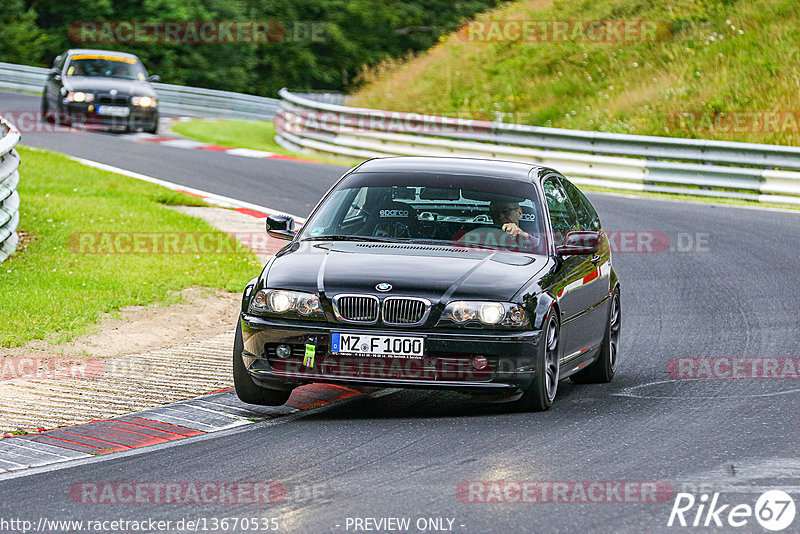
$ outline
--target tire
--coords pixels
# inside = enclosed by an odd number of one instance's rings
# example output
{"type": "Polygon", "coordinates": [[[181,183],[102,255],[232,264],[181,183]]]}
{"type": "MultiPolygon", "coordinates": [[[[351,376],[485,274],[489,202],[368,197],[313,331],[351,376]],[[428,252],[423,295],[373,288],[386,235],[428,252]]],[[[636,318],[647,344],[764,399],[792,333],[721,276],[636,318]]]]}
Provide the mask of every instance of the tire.
{"type": "Polygon", "coordinates": [[[53,114],[49,111],[49,107],[47,101],[46,96],[43,96],[41,103],[41,114],[43,121],[49,123],[53,123],[54,119],[53,114]]]}
{"type": "Polygon", "coordinates": [[[618,360],[621,317],[620,295],[618,289],[615,289],[612,295],[605,335],[603,340],[598,359],[586,368],[570,377],[572,382],[582,384],[611,382],[615,374],[618,360]]]}
{"type": "Polygon", "coordinates": [[[155,120],[152,125],[152,126],[145,129],[144,131],[147,133],[153,134],[157,134],[158,128],[159,125],[158,120],[155,120]]]}
{"type": "Polygon", "coordinates": [[[519,410],[538,412],[549,410],[556,395],[560,376],[559,358],[560,346],[560,325],[555,308],[551,308],[544,322],[543,342],[538,350],[535,376],[533,382],[516,403],[519,410]]]}
{"type": "Polygon", "coordinates": [[[233,353],[233,371],[235,390],[238,397],[241,401],[249,404],[269,406],[276,406],[283,405],[291,395],[291,391],[285,391],[273,390],[261,387],[254,383],[248,372],[242,359],[243,343],[241,324],[238,322],[236,332],[233,353]]]}

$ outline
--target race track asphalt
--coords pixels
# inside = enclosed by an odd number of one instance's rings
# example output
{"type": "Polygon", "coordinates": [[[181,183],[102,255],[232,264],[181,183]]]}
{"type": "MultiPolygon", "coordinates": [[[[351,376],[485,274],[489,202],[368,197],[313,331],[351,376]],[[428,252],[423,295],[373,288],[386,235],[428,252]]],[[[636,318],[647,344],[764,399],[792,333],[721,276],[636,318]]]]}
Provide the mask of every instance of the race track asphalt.
{"type": "MultiPolygon", "coordinates": [[[[797,379],[672,380],[666,369],[671,358],[779,358],[800,356],[799,214],[596,194],[589,194],[606,228],[614,232],[665,232],[674,249],[651,253],[615,253],[614,262],[622,283],[623,334],[619,373],[610,385],[576,385],[562,381],[553,410],[538,414],[514,413],[504,405],[481,405],[457,394],[402,390],[376,398],[366,397],[278,424],[260,423],[171,446],[160,446],[0,482],[0,518],[102,520],[256,517],[277,518],[278,532],[355,532],[353,518],[411,517],[411,533],[418,518],[452,518],[452,532],[665,532],[676,492],[719,494],[719,504],[754,504],[763,491],[774,488],[790,492],[800,506],[800,425],[796,418],[800,386],[797,379]],[[288,498],[277,504],[85,504],[70,498],[70,487],[83,482],[277,481],[287,487],[288,498]],[[657,482],[670,490],[662,502],[638,502],[634,494],[616,503],[562,502],[480,503],[457,491],[465,481],[496,481],[567,482],[570,488],[595,482],[657,482]]],[[[344,169],[332,166],[236,157],[195,150],[162,147],[108,134],[28,134],[22,143],[55,150],[304,216],[344,169]]],[[[38,106],[35,97],[0,92],[0,110],[38,106]]],[[[725,531],[764,532],[752,516],[745,526],[725,531]]],[[[785,532],[797,532],[799,519],[785,532]]],[[[686,517],[693,521],[697,506],[686,517]]]]}

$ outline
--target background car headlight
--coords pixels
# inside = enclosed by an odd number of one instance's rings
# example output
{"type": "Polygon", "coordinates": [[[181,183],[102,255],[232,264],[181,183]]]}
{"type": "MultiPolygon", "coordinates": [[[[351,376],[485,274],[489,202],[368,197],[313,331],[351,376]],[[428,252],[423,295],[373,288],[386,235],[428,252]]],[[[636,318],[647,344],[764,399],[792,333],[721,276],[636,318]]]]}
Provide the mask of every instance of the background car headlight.
{"type": "Polygon", "coordinates": [[[324,318],[324,313],[321,307],[319,298],[316,294],[294,291],[268,289],[258,291],[252,299],[248,311],[252,314],[288,314],[293,313],[301,317],[314,318],[324,318]]]}
{"type": "Polygon", "coordinates": [[[445,323],[454,323],[458,325],[481,327],[479,326],[495,326],[515,328],[523,327],[526,323],[527,317],[523,308],[516,304],[500,302],[472,301],[453,301],[447,305],[440,320],[445,323]]]}
{"type": "Polygon", "coordinates": [[[157,99],[147,96],[135,96],[130,100],[134,106],[145,107],[155,107],[157,103],[157,99]]]}
{"type": "Polygon", "coordinates": [[[79,91],[71,91],[67,93],[67,101],[82,103],[80,102],[92,102],[94,98],[94,93],[87,93],[79,91]]]}

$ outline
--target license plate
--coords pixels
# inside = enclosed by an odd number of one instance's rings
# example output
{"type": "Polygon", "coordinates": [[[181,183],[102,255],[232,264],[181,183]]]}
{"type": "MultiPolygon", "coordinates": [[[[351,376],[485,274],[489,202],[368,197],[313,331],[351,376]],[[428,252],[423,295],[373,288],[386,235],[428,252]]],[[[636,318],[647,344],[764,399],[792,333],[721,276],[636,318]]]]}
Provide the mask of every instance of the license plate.
{"type": "Polygon", "coordinates": [[[423,358],[424,354],[424,338],[419,337],[387,336],[333,333],[331,339],[331,354],[371,357],[423,358]]]}
{"type": "Polygon", "coordinates": [[[100,115],[104,115],[118,117],[127,117],[130,113],[130,109],[126,107],[118,106],[99,106],[97,109],[97,113],[100,115]]]}

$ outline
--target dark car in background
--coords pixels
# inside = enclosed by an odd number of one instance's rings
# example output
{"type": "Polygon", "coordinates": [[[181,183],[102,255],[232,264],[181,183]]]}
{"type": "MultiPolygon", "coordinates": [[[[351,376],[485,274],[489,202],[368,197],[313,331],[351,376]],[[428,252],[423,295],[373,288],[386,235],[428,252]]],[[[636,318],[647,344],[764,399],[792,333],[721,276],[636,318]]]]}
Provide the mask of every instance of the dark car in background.
{"type": "Polygon", "coordinates": [[[311,382],[369,386],[457,390],[490,400],[517,402],[523,410],[548,410],[556,394],[559,380],[570,376],[575,382],[609,382],[617,366],[620,325],[620,291],[607,239],[594,208],[579,190],[555,170],[529,164],[472,159],[399,157],[369,160],[346,173],[325,196],[298,233],[291,217],[274,216],[267,218],[268,235],[290,241],[245,288],[232,359],[236,391],[241,400],[255,404],[284,404],[293,388],[311,382]]]}
{"type": "Polygon", "coordinates": [[[56,58],[48,74],[42,98],[42,114],[47,120],[70,124],[81,124],[125,131],[142,131],[156,133],[159,119],[157,95],[150,82],[159,81],[158,76],[149,76],[138,57],[128,53],[98,50],[74,49],[66,52],[56,58]]]}

